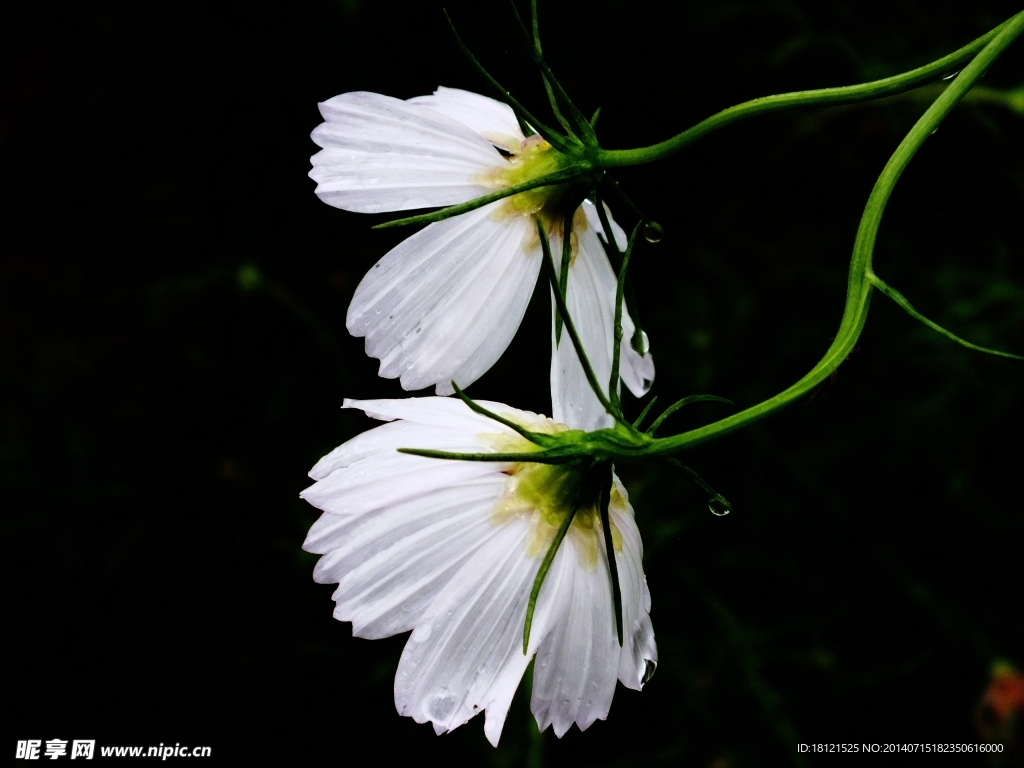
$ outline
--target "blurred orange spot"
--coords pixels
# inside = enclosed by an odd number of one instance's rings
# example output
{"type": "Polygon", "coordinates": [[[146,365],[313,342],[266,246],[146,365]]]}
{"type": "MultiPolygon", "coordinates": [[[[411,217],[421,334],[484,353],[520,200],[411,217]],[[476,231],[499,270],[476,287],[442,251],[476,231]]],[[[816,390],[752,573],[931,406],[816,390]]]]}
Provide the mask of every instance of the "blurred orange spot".
{"type": "Polygon", "coordinates": [[[1024,714],[1024,674],[1019,673],[1009,664],[1002,662],[993,666],[991,681],[982,698],[982,706],[987,706],[998,721],[1005,721],[1015,710],[1020,714],[1024,714]]]}

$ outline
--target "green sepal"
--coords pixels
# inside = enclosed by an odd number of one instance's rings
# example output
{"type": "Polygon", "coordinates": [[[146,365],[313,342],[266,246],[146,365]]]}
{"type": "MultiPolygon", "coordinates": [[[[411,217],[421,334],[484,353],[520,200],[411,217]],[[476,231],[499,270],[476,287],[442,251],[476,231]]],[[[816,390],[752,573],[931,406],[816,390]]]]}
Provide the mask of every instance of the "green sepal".
{"type": "Polygon", "coordinates": [[[524,121],[528,123],[537,131],[554,147],[560,151],[570,153],[573,145],[567,138],[547,127],[535,117],[512,96],[479,62],[462,39],[449,15],[444,11],[445,16],[460,48],[472,65],[498,93],[501,97],[524,121]]]}
{"type": "Polygon", "coordinates": [[[659,397],[654,396],[643,409],[637,419],[633,422],[632,427],[637,430],[653,408],[659,397]]]}
{"type": "Polygon", "coordinates": [[[532,586],[528,601],[524,626],[523,639],[523,654],[527,656],[528,650],[530,633],[537,600],[543,583],[552,562],[572,522],[579,507],[579,489],[569,513],[565,515],[547,552],[541,564],[532,586]]]}
{"type": "Polygon", "coordinates": [[[561,183],[583,175],[591,170],[576,164],[488,194],[463,203],[443,208],[432,212],[394,220],[375,225],[372,229],[379,230],[418,224],[426,224],[454,217],[480,208],[492,202],[541,187],[561,183]]]}
{"type": "Polygon", "coordinates": [[[669,406],[651,425],[646,431],[649,435],[653,436],[662,423],[671,415],[680,409],[690,404],[698,402],[719,402],[734,406],[735,404],[728,399],[712,395],[693,395],[685,397],[669,406]]]}
{"type": "Polygon", "coordinates": [[[529,47],[535,63],[541,71],[552,108],[563,127],[575,138],[575,133],[559,109],[559,101],[568,111],[584,143],[590,146],[597,146],[596,135],[590,123],[574,104],[549,67],[543,57],[539,43],[539,35],[535,4],[533,8],[533,23],[535,35],[532,39],[513,1],[509,1],[517,23],[529,47]]]}
{"type": "Polygon", "coordinates": [[[508,419],[492,412],[477,403],[466,395],[453,379],[451,384],[457,397],[461,400],[473,411],[508,427],[529,441],[537,445],[545,446],[551,443],[548,435],[531,432],[523,427],[508,419]]]}
{"type": "Polygon", "coordinates": [[[401,453],[429,458],[449,460],[490,462],[526,462],[544,464],[563,464],[578,460],[578,455],[550,455],[543,452],[514,452],[502,453],[498,452],[486,453],[454,452],[430,449],[408,448],[398,448],[397,451],[401,453]]]}
{"type": "MultiPolygon", "coordinates": [[[[607,212],[600,193],[595,193],[595,205],[602,228],[605,236],[599,238],[613,267],[617,267],[621,261],[622,255],[618,248],[607,212]]],[[[634,324],[634,331],[632,346],[642,358],[646,353],[646,351],[638,306],[631,280],[627,274],[625,286],[625,293],[626,305],[634,324]]]]}
{"type": "MultiPolygon", "coordinates": [[[[571,240],[574,212],[570,207],[563,220],[562,251],[559,276],[559,291],[563,301],[566,299],[570,264],[572,255],[571,240]]],[[[556,313],[555,320],[555,341],[556,349],[560,341],[563,323],[561,313],[556,313]]]]}
{"type": "Polygon", "coordinates": [[[613,608],[616,634],[619,646],[623,647],[623,622],[621,588],[619,580],[613,540],[611,532],[609,507],[612,487],[612,465],[607,463],[600,479],[600,512],[612,588],[613,608]]]}
{"type": "Polygon", "coordinates": [[[621,405],[618,392],[619,388],[621,343],[622,339],[622,309],[624,285],[628,272],[628,266],[642,222],[638,222],[630,236],[618,275],[614,309],[613,334],[613,354],[609,386],[609,393],[613,404],[621,410],[621,405]]]}
{"type": "Polygon", "coordinates": [[[543,265],[546,269],[550,285],[557,309],[563,320],[564,326],[569,335],[588,381],[598,400],[608,413],[619,422],[625,424],[622,414],[611,404],[601,388],[568,311],[564,298],[561,294],[558,279],[554,266],[549,243],[542,223],[538,218],[537,225],[538,234],[541,241],[543,256],[543,265]]]}

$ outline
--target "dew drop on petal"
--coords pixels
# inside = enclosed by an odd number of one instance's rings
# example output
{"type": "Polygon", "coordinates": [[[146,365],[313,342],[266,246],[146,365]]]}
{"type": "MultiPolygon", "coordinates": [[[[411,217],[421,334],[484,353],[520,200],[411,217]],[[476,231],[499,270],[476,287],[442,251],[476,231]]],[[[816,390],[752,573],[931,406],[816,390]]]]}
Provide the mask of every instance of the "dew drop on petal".
{"type": "Polygon", "coordinates": [[[640,684],[645,684],[652,678],[657,667],[657,663],[650,660],[645,660],[645,670],[640,684]]]}
{"type": "Polygon", "coordinates": [[[435,697],[428,703],[427,710],[431,717],[437,720],[446,720],[453,712],[456,706],[456,698],[453,694],[448,693],[446,689],[441,689],[435,697]]]}

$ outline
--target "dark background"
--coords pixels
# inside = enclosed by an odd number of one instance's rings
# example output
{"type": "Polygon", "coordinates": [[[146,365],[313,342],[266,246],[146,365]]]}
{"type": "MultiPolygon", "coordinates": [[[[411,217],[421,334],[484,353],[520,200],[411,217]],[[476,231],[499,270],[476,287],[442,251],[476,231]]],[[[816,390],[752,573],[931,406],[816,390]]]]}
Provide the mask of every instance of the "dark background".
{"type": "MultiPolygon", "coordinates": [[[[667,467],[622,468],[644,539],[661,666],[642,694],[619,688],[608,721],[562,738],[531,736],[525,696],[515,702],[498,751],[486,744],[480,718],[444,738],[394,712],[391,683],[405,637],[363,642],[332,617],[331,587],[312,583],[313,558],[299,547],[317,512],[297,497],[315,460],[372,423],[339,407],[344,397],[402,396],[343,327],[347,302],[364,271],[408,233],[370,231],[381,218],[345,213],[318,202],[307,174],[318,101],[355,89],[411,98],[443,85],[485,90],[449,38],[439,2],[328,0],[290,3],[37,3],[5,8],[0,19],[0,394],[0,502],[3,510],[5,751],[18,739],[95,738],[101,744],[208,744],[222,761],[268,755],[279,762],[360,765],[382,760],[420,766],[545,764],[734,766],[797,763],[796,741],[978,742],[975,710],[997,657],[1023,664],[1021,467],[1023,367],[955,347],[877,295],[859,351],[813,399],[685,457],[737,507],[729,517],[712,517],[702,494],[667,467]]],[[[709,137],[670,161],[617,174],[639,203],[668,229],[664,242],[637,250],[634,273],[659,372],[654,391],[666,402],[691,393],[718,393],[745,407],[784,389],[815,363],[839,325],[850,249],[863,204],[886,159],[937,90],[933,87],[882,102],[757,118],[709,137]]],[[[550,61],[585,112],[603,106],[599,134],[605,147],[640,146],[666,137],[733,103],[778,91],[853,83],[900,72],[954,50],[1019,10],[1012,2],[690,2],[542,2],[542,28],[550,61]]],[[[975,342],[1024,353],[1024,117],[980,94],[957,109],[914,160],[896,190],[880,231],[875,268],[925,313],[975,342]]],[[[509,352],[469,393],[547,413],[548,308],[540,293],[509,352]]],[[[451,1],[447,8],[487,65],[539,110],[542,94],[502,2],[451,1]]],[[[984,79],[986,89],[1024,84],[1024,43],[1018,42],[984,79]]],[[[678,430],[724,413],[707,404],[673,418],[678,430]]]]}

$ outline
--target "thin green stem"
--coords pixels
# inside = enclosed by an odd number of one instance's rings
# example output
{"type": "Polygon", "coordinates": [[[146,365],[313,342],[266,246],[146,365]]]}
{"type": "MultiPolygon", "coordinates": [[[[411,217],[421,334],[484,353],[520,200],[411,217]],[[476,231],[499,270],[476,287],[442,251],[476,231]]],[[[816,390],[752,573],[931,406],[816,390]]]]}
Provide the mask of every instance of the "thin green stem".
{"type": "Polygon", "coordinates": [[[667,140],[647,147],[625,150],[600,150],[597,154],[598,164],[603,168],[634,165],[652,162],[673,154],[711,132],[746,118],[797,107],[836,105],[868,100],[901,93],[948,75],[972,59],[1016,21],[1016,16],[958,50],[929,64],[895,76],[857,85],[781,94],[758,98],[726,109],[667,140]]]}
{"type": "Polygon", "coordinates": [[[683,398],[671,405],[659,416],[655,420],[646,431],[648,434],[653,436],[664,421],[670,416],[680,409],[693,403],[700,402],[719,402],[734,406],[734,403],[728,399],[712,395],[692,395],[683,398]]]}
{"type": "MultiPolygon", "coordinates": [[[[520,16],[514,0],[509,0],[512,12],[523,35],[534,59],[542,58],[540,50],[538,18],[536,12],[536,3],[532,4],[531,10],[532,20],[532,33],[527,29],[520,16]]],[[[578,139],[572,126],[560,109],[556,95],[543,67],[541,67],[541,76],[550,107],[557,121],[571,138],[578,139]]]]}
{"type": "Polygon", "coordinates": [[[457,397],[461,400],[473,411],[497,422],[511,429],[529,441],[537,445],[545,445],[543,437],[529,431],[512,421],[490,411],[477,403],[466,395],[462,389],[452,379],[451,384],[457,397]]]}
{"type": "MultiPolygon", "coordinates": [[[[604,235],[601,241],[613,266],[617,266],[622,258],[616,242],[608,213],[604,205],[602,197],[598,191],[595,195],[595,204],[604,235]]],[[[631,280],[627,274],[625,289],[626,306],[634,325],[633,347],[642,358],[646,353],[638,305],[631,280]]]]}
{"type": "Polygon", "coordinates": [[[949,339],[969,349],[980,352],[1012,360],[1024,361],[1024,357],[1014,354],[1000,351],[976,345],[957,336],[931,320],[919,313],[901,293],[887,284],[870,270],[867,276],[869,281],[882,293],[891,299],[912,317],[949,339]]]}
{"type": "Polygon", "coordinates": [[[845,308],[837,334],[824,356],[805,376],[782,392],[758,404],[712,424],[671,437],[657,440],[648,448],[637,452],[638,456],[669,455],[722,436],[762,418],[806,396],[844,362],[856,344],[866,320],[873,284],[869,278],[872,271],[872,257],[878,231],[886,205],[897,182],[912,158],[943,120],[1000,55],[1024,30],[1024,12],[1021,12],[999,28],[973,60],[968,64],[920,118],[900,144],[884,168],[870,195],[860,222],[851,259],[845,308]]]}
{"type": "Polygon", "coordinates": [[[646,417],[647,417],[657,401],[658,397],[654,396],[643,409],[637,419],[633,423],[633,428],[638,429],[646,417]]]}
{"type": "Polygon", "coordinates": [[[553,110],[568,133],[575,138],[577,130],[584,142],[592,146],[596,146],[596,136],[590,123],[575,105],[556,77],[543,57],[540,47],[537,43],[539,39],[536,14],[533,14],[534,34],[532,41],[530,33],[524,25],[513,0],[510,0],[515,18],[528,44],[535,63],[541,71],[545,87],[553,110]],[[565,106],[575,126],[575,130],[566,121],[559,108],[560,104],[565,106]]]}
{"type": "Polygon", "coordinates": [[[616,291],[613,327],[613,352],[609,386],[609,395],[614,406],[621,410],[618,389],[619,391],[620,362],[622,333],[622,310],[624,286],[628,272],[628,266],[642,222],[638,222],[630,236],[618,275],[616,291]]]}
{"type": "Polygon", "coordinates": [[[548,455],[543,452],[484,453],[454,452],[430,449],[408,448],[397,448],[398,452],[417,456],[447,460],[473,461],[502,463],[511,462],[515,463],[524,462],[547,464],[562,464],[577,460],[579,455],[548,455]]]}
{"type": "Polygon", "coordinates": [[[625,423],[621,414],[609,401],[600,386],[569,313],[565,300],[561,295],[548,240],[542,223],[538,219],[537,226],[542,246],[543,260],[546,267],[551,288],[556,304],[557,310],[563,320],[565,330],[568,332],[585,375],[596,397],[608,413],[621,423],[625,423]]]}
{"type": "Polygon", "coordinates": [[[565,515],[561,522],[553,540],[547,551],[536,576],[529,596],[523,634],[523,654],[527,656],[530,635],[536,604],[542,585],[553,560],[577,512],[578,506],[574,501],[569,513],[565,515]]]}
{"type": "Polygon", "coordinates": [[[463,203],[443,208],[436,211],[395,220],[376,225],[372,228],[376,230],[412,225],[432,223],[478,209],[492,202],[541,187],[554,185],[577,177],[589,169],[576,166],[569,166],[559,170],[488,194],[463,203]]]}
{"type": "Polygon", "coordinates": [[[528,123],[543,136],[554,148],[564,152],[570,148],[570,143],[566,138],[544,125],[510,94],[480,63],[462,39],[447,12],[443,11],[453,34],[460,48],[472,65],[522,120],[528,123]]]}
{"type": "Polygon", "coordinates": [[[612,465],[608,463],[600,478],[600,493],[599,498],[600,512],[612,590],[613,608],[616,635],[620,648],[623,644],[623,622],[621,588],[611,529],[609,507],[612,488],[612,465]]]}
{"type": "MultiPolygon", "coordinates": [[[[568,210],[563,218],[562,241],[562,250],[559,275],[559,292],[564,301],[567,296],[567,291],[570,265],[572,257],[572,247],[571,240],[574,211],[568,210]]],[[[557,346],[560,342],[563,324],[561,313],[556,312],[555,321],[555,342],[557,346]]]]}

